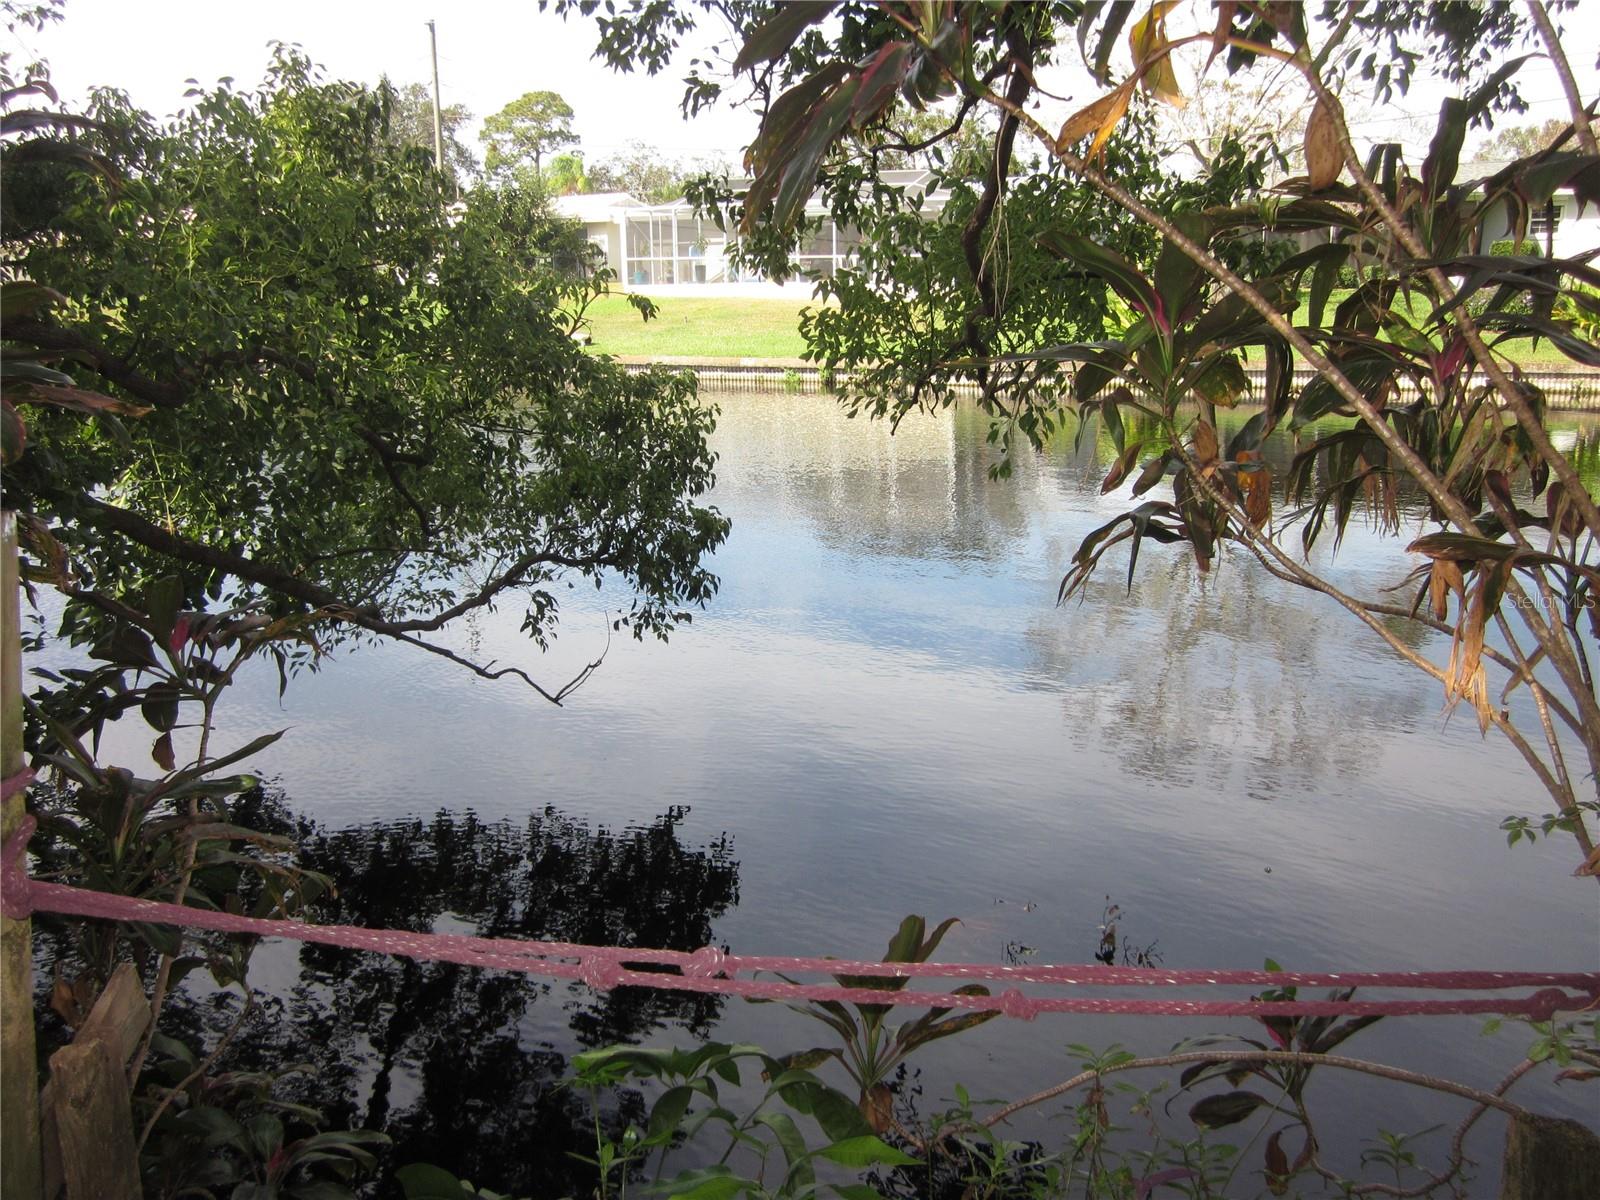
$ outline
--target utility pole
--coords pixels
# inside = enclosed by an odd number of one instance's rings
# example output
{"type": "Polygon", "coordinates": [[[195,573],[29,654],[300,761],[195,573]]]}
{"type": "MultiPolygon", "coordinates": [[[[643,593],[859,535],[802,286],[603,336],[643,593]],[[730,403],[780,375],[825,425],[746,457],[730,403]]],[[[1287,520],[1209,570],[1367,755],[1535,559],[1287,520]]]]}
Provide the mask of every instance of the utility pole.
{"type": "Polygon", "coordinates": [[[426,24],[429,29],[432,54],[433,84],[433,125],[436,168],[443,176],[445,170],[442,130],[442,117],[435,22],[430,19],[426,24]]]}

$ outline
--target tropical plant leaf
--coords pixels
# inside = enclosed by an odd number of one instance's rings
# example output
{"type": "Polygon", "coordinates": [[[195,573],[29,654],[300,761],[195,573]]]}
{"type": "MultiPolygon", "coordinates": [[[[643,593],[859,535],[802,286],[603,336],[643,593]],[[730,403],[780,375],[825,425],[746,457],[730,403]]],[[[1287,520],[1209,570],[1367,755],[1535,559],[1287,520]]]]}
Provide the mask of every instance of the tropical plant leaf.
{"type": "Polygon", "coordinates": [[[733,65],[734,72],[739,73],[757,65],[775,60],[786,54],[807,28],[824,20],[836,6],[835,0],[822,0],[822,2],[780,5],[746,40],[733,65]]]}
{"type": "Polygon", "coordinates": [[[1198,1126],[1208,1129],[1222,1128],[1245,1120],[1260,1107],[1271,1103],[1264,1097],[1251,1091],[1237,1090],[1208,1097],[1196,1103],[1189,1111],[1190,1120],[1198,1126]]]}

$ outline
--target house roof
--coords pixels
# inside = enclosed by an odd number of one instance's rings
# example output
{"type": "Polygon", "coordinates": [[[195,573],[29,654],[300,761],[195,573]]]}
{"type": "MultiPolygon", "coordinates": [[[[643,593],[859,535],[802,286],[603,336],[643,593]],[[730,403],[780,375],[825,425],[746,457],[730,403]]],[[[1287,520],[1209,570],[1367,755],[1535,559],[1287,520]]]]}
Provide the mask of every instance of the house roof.
{"type": "Polygon", "coordinates": [[[645,207],[644,203],[626,192],[607,192],[558,196],[553,199],[552,206],[557,215],[581,221],[609,221],[615,216],[617,209],[645,207]]]}

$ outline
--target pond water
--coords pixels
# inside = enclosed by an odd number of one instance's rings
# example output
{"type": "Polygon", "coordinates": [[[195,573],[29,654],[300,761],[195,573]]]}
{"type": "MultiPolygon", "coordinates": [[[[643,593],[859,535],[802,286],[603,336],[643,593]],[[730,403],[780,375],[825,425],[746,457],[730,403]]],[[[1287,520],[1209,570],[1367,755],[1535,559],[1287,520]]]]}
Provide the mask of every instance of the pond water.
{"type": "MultiPolygon", "coordinates": [[[[991,482],[984,419],[965,407],[887,425],[847,418],[828,395],[719,395],[717,504],[733,521],[715,602],[665,645],[612,638],[603,668],[560,710],[511,682],[489,683],[403,647],[365,648],[292,685],[280,705],[271,671],[246,678],[226,704],[219,746],[289,726],[257,763],[345,890],[330,919],[692,948],[709,941],[739,952],[877,957],[905,914],[960,918],[938,957],[969,961],[1088,962],[1113,905],[1117,958],[1174,967],[1352,969],[1596,969],[1598,888],[1570,877],[1575,851],[1564,839],[1507,849],[1499,819],[1550,805],[1507,744],[1480,736],[1470,711],[1446,718],[1440,692],[1327,600],[1282,586],[1237,550],[1203,576],[1183,548],[1146,547],[1130,592],[1116,555],[1082,602],[1056,607],[1059,579],[1081,537],[1127,504],[1098,494],[1106,450],[1063,444],[1020,456],[1013,479],[991,482]]],[[[823,1042],[823,1028],[775,1007],[624,993],[606,1000],[536,981],[265,944],[254,973],[282,1002],[270,1037],[320,1063],[318,1093],[338,1115],[395,1132],[410,1156],[454,1166],[495,1188],[554,1195],[579,1186],[563,1151],[578,1098],[551,1088],[575,1046],[712,1035],[788,1051],[823,1042]]],[[[939,1109],[959,1079],[976,1096],[1014,1098],[1075,1073],[1069,1042],[1163,1052],[1182,1037],[1221,1030],[1251,1036],[1251,1022],[1045,1017],[1030,1024],[998,1019],[919,1058],[920,1109],[939,1109]]],[[[1481,1037],[1476,1019],[1385,1021],[1344,1046],[1346,1051],[1487,1086],[1522,1054],[1526,1031],[1481,1037]]],[[[518,635],[516,611],[482,615],[458,636],[477,656],[528,665],[554,683],[605,648],[617,594],[568,591],[559,642],[545,661],[518,635]]],[[[1454,1121],[1461,1108],[1406,1089],[1327,1078],[1312,1087],[1330,1130],[1350,1135],[1328,1157],[1352,1169],[1363,1137],[1454,1121]]],[[[1364,595],[1398,582],[1412,564],[1396,542],[1353,527],[1329,570],[1364,595]]],[[[1058,1107],[1022,1128],[1056,1147],[1072,1132],[1058,1107]]],[[[1545,1091],[1549,1111],[1579,1112],[1584,1098],[1545,1091]]]]}

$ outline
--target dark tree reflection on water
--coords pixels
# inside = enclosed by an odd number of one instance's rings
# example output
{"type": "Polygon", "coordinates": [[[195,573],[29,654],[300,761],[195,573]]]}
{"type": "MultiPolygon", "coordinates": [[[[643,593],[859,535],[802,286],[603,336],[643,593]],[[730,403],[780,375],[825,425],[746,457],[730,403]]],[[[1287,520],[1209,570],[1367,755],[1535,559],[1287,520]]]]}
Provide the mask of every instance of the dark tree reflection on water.
{"type": "MultiPolygon", "coordinates": [[[[722,1000],[713,996],[623,987],[602,995],[562,981],[308,945],[299,951],[298,977],[276,997],[260,1037],[248,1038],[250,1065],[275,1066],[302,1060],[314,1069],[296,1085],[338,1125],[380,1129],[395,1139],[391,1166],[426,1160],[512,1195],[578,1195],[592,1186],[591,1170],[567,1154],[594,1148],[586,1097],[558,1086],[573,1049],[624,1041],[704,1037],[720,1015],[722,1000]]],[[[738,865],[726,836],[698,848],[679,840],[685,809],[673,808],[648,825],[616,832],[588,827],[547,806],[525,822],[485,822],[469,812],[333,831],[301,819],[297,831],[305,864],[332,876],[339,892],[315,914],[318,921],[420,931],[431,930],[606,945],[695,949],[712,941],[713,921],[738,901],[738,865]]]]}

